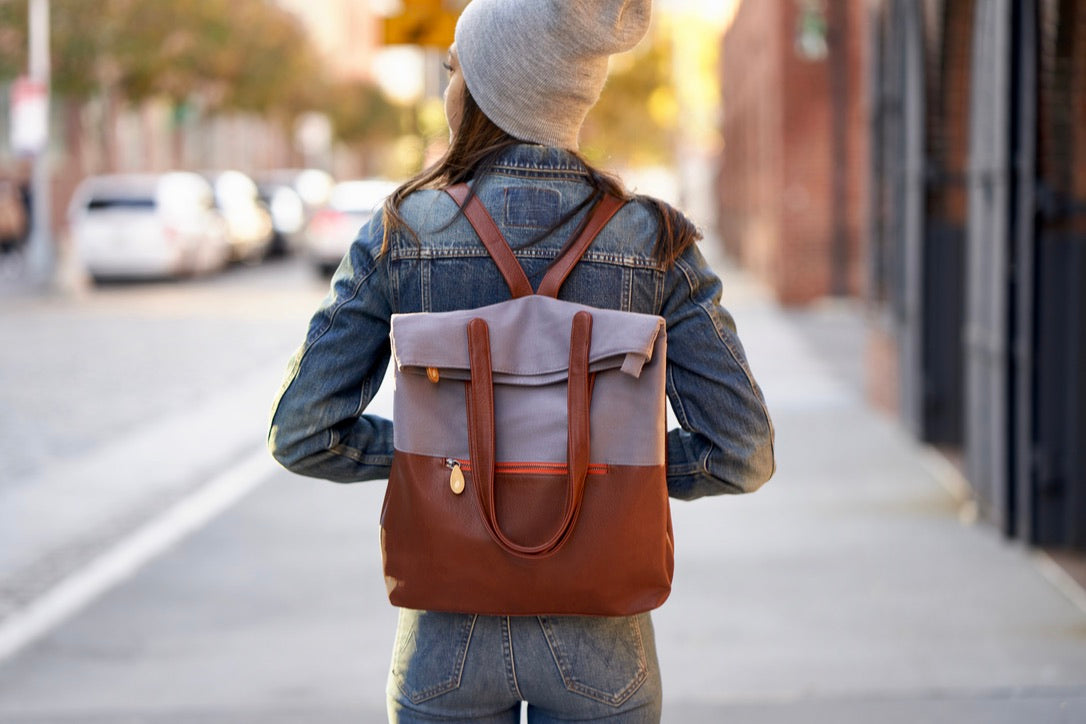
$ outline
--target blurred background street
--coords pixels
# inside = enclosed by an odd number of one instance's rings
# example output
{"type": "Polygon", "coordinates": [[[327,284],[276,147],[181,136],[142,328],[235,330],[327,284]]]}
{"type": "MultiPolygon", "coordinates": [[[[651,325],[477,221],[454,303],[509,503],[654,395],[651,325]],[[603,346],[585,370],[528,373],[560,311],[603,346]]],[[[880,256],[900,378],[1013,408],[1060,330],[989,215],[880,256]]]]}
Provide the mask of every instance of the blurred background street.
{"type": "MultiPolygon", "coordinates": [[[[655,614],[668,722],[1001,723],[1086,721],[1086,298],[1086,0],[657,0],[651,36],[612,63],[610,81],[582,136],[582,153],[635,188],[679,204],[706,232],[701,248],[724,280],[723,304],[732,312],[776,426],[777,476],[754,495],[673,504],[677,574],[671,600],[655,614]]],[[[441,61],[462,2],[381,0],[15,1],[0,5],[0,722],[380,722],[396,617],[381,584],[378,518],[384,483],[338,485],[294,476],[276,467],[264,448],[269,409],[295,347],[355,232],[394,186],[445,150],[441,61]]],[[[369,411],[392,416],[387,383],[369,411]]]]}
{"type": "MultiPolygon", "coordinates": [[[[2,323],[5,334],[31,341],[38,354],[4,352],[3,396],[15,403],[4,422],[5,454],[0,570],[5,601],[0,646],[10,647],[43,619],[52,624],[0,666],[0,722],[379,722],[395,617],[382,588],[377,523],[383,484],[338,486],[277,471],[263,451],[266,413],[285,361],[325,285],[298,259],[233,271],[197,284],[118,285],[101,288],[85,299],[22,301],[2,323]]],[[[981,524],[954,468],[864,401],[856,360],[866,336],[861,308],[844,301],[784,311],[756,281],[717,257],[726,295],[777,424],[779,472],[757,495],[674,504],[678,570],[672,599],[655,615],[666,691],[665,722],[700,722],[1077,722],[1086,714],[1086,598],[1058,569],[981,524]]],[[[374,407],[391,414],[387,385],[374,407]]]]}

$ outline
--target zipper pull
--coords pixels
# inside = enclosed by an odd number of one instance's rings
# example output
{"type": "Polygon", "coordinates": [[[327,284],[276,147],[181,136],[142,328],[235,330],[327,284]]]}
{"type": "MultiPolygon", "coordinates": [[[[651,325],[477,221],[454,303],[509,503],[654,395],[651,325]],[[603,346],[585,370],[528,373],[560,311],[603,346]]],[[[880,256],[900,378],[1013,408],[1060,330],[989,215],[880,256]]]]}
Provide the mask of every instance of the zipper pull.
{"type": "Polygon", "coordinates": [[[450,488],[454,494],[459,495],[465,490],[465,478],[460,463],[456,460],[450,458],[446,460],[446,466],[451,468],[450,480],[449,481],[450,488]]]}

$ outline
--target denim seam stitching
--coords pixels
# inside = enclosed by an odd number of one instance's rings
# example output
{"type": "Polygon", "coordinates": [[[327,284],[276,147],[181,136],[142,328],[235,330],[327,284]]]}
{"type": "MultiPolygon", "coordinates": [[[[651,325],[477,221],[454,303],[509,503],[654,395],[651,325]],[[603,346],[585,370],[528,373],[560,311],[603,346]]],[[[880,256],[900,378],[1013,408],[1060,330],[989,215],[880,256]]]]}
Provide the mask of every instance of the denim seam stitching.
{"type": "Polygon", "coordinates": [[[631,312],[633,305],[633,270],[627,267],[623,272],[623,298],[622,302],[623,306],[623,311],[631,312]]]}
{"type": "Polygon", "coordinates": [[[493,168],[521,169],[542,170],[575,171],[587,175],[583,165],[579,164],[574,165],[569,163],[557,162],[540,163],[536,162],[525,162],[512,160],[504,160],[496,163],[493,168]]]}
{"type": "Polygon", "coordinates": [[[389,286],[391,307],[394,312],[401,308],[401,293],[398,276],[392,273],[392,263],[394,259],[394,252],[399,246],[399,232],[397,231],[392,236],[389,243],[389,247],[382,253],[382,260],[385,265],[389,286]]]}
{"type": "Polygon", "coordinates": [[[367,454],[345,444],[337,442],[327,447],[328,451],[335,454],[365,465],[378,466],[390,466],[392,463],[393,456],[380,454],[367,454]]]}
{"type": "Polygon", "coordinates": [[[662,291],[663,285],[661,281],[663,275],[658,272],[652,275],[653,287],[653,308],[657,316],[662,316],[663,299],[663,295],[662,291]]]}
{"type": "Polygon", "coordinates": [[[519,683],[517,679],[510,618],[507,615],[504,619],[504,625],[502,631],[503,637],[507,636],[509,640],[503,642],[503,649],[507,648],[509,666],[510,680],[514,694],[521,700],[525,699],[519,687],[519,683]]]}
{"type": "MultiPolygon", "coordinates": [[[[741,361],[727,338],[718,327],[710,309],[699,301],[694,301],[695,305],[706,315],[714,331],[729,353],[733,360],[742,370],[750,388],[758,402],[770,432],[771,454],[773,451],[773,425],[765,403],[758,392],[758,388],[749,369],[745,363],[741,361]]],[[[691,297],[693,298],[694,285],[691,279],[686,262],[685,264],[680,258],[676,263],[680,268],[691,292],[691,297]]]]}
{"type": "Polygon", "coordinates": [[[370,466],[382,466],[386,467],[391,465],[393,456],[380,454],[369,454],[343,443],[339,434],[333,427],[328,429],[328,441],[325,448],[328,453],[341,456],[362,464],[370,466]]]}
{"type": "Polygon", "coordinates": [[[301,360],[304,353],[304,341],[303,344],[292,357],[289,364],[287,372],[272,407],[269,423],[269,428],[266,439],[270,444],[272,432],[275,429],[273,424],[278,413],[278,409],[287,391],[293,384],[297,377],[300,370],[301,360]]]}
{"type": "Polygon", "coordinates": [[[614,707],[620,706],[632,696],[641,686],[647,678],[647,666],[644,646],[639,627],[630,621],[631,627],[637,635],[638,645],[638,663],[637,670],[633,678],[623,689],[614,694],[610,694],[572,680],[567,674],[561,663],[565,658],[562,653],[560,643],[557,639],[552,639],[552,632],[541,617],[537,617],[552,655],[564,684],[568,690],[586,697],[614,707]]]}
{"type": "MultiPolygon", "coordinates": [[[[533,187],[507,187],[503,189],[503,208],[505,219],[505,225],[511,228],[524,229],[545,229],[549,227],[533,224],[522,223],[516,219],[511,221],[509,191],[516,189],[527,188],[531,189],[533,187]]],[[[544,191],[550,194],[557,196],[560,204],[561,200],[561,190],[545,188],[535,190],[540,191],[544,191]]]]}
{"type": "Polygon", "coordinates": [[[363,381],[358,398],[358,403],[353,414],[354,419],[362,415],[368,403],[369,397],[369,391],[373,384],[373,380],[371,376],[367,376],[363,381]]]}
{"type": "Polygon", "coordinates": [[[420,307],[423,312],[431,312],[430,267],[429,260],[420,260],[419,265],[420,287],[420,307]]]}
{"type": "Polygon", "coordinates": [[[522,164],[503,162],[492,167],[491,174],[496,175],[501,175],[519,178],[532,178],[554,180],[579,180],[587,177],[588,173],[584,169],[570,166],[554,165],[522,164]]]}
{"type": "MultiPolygon", "coordinates": [[[[452,244],[437,248],[422,249],[419,254],[408,255],[392,252],[389,259],[394,262],[412,261],[416,262],[440,259],[469,259],[486,258],[490,256],[486,249],[476,244],[452,244]]],[[[609,264],[642,270],[660,271],[658,264],[653,260],[646,258],[626,256],[607,252],[589,251],[582,257],[582,261],[609,264]]],[[[524,258],[552,261],[559,255],[554,250],[514,249],[514,256],[519,259],[524,258]]]]}
{"type": "Polygon", "coordinates": [[[495,167],[491,175],[522,179],[533,179],[549,181],[579,181],[585,179],[587,175],[573,170],[568,171],[539,169],[518,169],[510,167],[495,167]]]}
{"type": "Polygon", "coordinates": [[[672,367],[666,364],[665,371],[665,381],[668,387],[673,394],[668,396],[672,403],[672,407],[680,423],[680,426],[685,430],[691,430],[689,418],[687,414],[681,397],[675,384],[672,367]]]}
{"type": "Polygon", "coordinates": [[[362,285],[376,272],[376,267],[370,269],[358,280],[349,296],[344,298],[334,305],[328,315],[328,319],[324,327],[313,337],[312,342],[307,342],[302,353],[303,357],[332,327],[336,317],[342,308],[357,298],[360,292],[362,285]]]}
{"type": "Polygon", "coordinates": [[[470,642],[478,615],[474,614],[466,624],[460,627],[460,638],[458,644],[458,657],[450,676],[444,681],[417,692],[413,696],[407,693],[399,680],[396,685],[404,695],[416,705],[458,688],[461,684],[463,671],[470,642]]]}
{"type": "MultiPolygon", "coordinates": [[[[362,286],[376,270],[374,266],[359,279],[350,296],[343,299],[332,308],[329,314],[327,324],[309,341],[308,334],[298,353],[296,363],[291,371],[289,379],[282,385],[279,397],[280,402],[296,381],[300,372],[301,367],[307,354],[332,327],[335,317],[342,307],[357,297],[362,286]]],[[[273,412],[272,420],[278,411],[278,401],[273,412]]]]}

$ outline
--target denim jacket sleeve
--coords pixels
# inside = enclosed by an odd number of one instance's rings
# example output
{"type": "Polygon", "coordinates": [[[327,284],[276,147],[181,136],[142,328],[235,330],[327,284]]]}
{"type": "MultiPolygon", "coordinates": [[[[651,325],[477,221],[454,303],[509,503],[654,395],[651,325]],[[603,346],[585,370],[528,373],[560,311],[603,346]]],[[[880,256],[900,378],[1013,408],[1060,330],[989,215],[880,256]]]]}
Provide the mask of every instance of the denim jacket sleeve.
{"type": "Polygon", "coordinates": [[[711,271],[696,246],[691,246],[668,272],[662,314],[666,320],[668,336],[667,361],[667,395],[682,428],[669,431],[667,441],[667,477],[670,496],[688,500],[708,495],[753,492],[769,479],[775,470],[773,446],[774,432],[761,391],[751,373],[731,315],[720,304],[721,280],[711,271]]]}
{"type": "Polygon", "coordinates": [[[381,214],[377,214],[361,231],[333,278],[331,291],[311,319],[304,344],[291,359],[281,390],[273,407],[268,443],[272,455],[285,467],[298,474],[340,482],[388,478],[393,450],[392,421],[362,413],[381,383],[390,359],[389,324],[391,313],[387,255],[380,255],[382,232],[381,214]]]}

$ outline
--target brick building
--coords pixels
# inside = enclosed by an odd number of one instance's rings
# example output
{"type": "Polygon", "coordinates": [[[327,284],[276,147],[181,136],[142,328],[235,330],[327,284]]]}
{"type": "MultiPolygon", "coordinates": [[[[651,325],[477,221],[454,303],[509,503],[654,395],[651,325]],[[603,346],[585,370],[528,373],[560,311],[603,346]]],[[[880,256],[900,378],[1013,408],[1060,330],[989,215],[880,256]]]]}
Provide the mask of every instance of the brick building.
{"type": "Polygon", "coordinates": [[[876,337],[888,351],[879,373],[895,380],[900,417],[920,439],[941,445],[959,460],[984,516],[1008,535],[1039,545],[1086,549],[1086,388],[1081,365],[1086,356],[1086,173],[1086,0],[883,0],[872,5],[874,62],[872,131],[876,153],[872,176],[874,208],[870,249],[872,308],[877,311],[876,337]]]}
{"type": "Polygon", "coordinates": [[[746,0],[725,38],[723,78],[725,148],[720,181],[720,223],[728,249],[770,284],[783,302],[802,302],[828,293],[861,291],[868,305],[872,341],[868,363],[869,386],[920,440],[937,445],[962,468],[983,516],[1007,535],[1032,544],[1086,550],[1086,268],[1086,0],[746,0]]]}
{"type": "Polygon", "coordinates": [[[727,250],[765,281],[785,304],[805,303],[829,294],[859,294],[864,285],[863,240],[867,222],[868,138],[864,80],[867,57],[865,38],[867,3],[862,0],[835,0],[827,4],[786,0],[744,1],[723,40],[722,75],[724,149],[719,170],[719,228],[727,250]]]}

